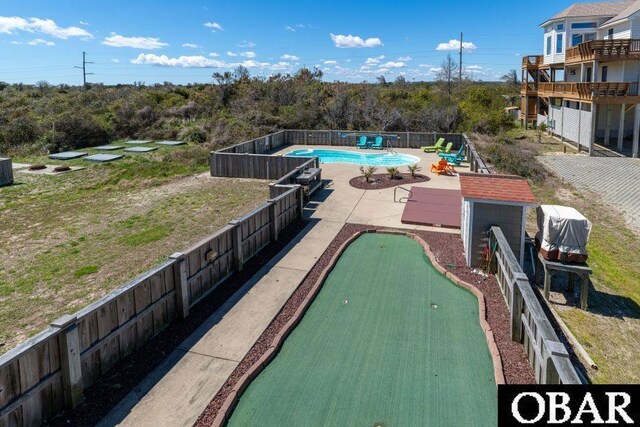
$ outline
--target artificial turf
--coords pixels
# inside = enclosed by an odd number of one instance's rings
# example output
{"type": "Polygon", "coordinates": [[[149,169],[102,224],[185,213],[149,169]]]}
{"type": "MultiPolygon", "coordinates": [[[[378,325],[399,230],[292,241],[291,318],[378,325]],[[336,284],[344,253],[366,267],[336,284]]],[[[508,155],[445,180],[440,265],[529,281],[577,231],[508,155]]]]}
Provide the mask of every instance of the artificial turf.
{"type": "Polygon", "coordinates": [[[478,300],[470,292],[457,286],[435,269],[418,243],[404,235],[364,234],[346,249],[302,320],[286,340],[279,354],[250,385],[240,399],[229,421],[230,426],[258,425],[263,426],[455,426],[488,426],[497,424],[497,392],[490,353],[478,320],[478,300]]]}

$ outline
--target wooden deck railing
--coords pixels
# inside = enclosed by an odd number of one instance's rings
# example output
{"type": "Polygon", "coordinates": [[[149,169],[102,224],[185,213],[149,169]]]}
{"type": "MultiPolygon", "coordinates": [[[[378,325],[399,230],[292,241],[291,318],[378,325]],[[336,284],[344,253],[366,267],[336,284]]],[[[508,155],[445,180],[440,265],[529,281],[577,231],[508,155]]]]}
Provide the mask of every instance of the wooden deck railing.
{"type": "Polygon", "coordinates": [[[612,40],[593,40],[581,43],[573,47],[567,48],[565,52],[565,63],[576,63],[595,60],[602,61],[607,61],[631,59],[640,59],[640,39],[616,39],[612,40]]]}
{"type": "Polygon", "coordinates": [[[538,83],[538,93],[540,96],[557,97],[561,97],[592,101],[604,98],[638,96],[638,82],[581,82],[577,83],[563,82],[553,82],[551,83],[538,83]]]}
{"type": "Polygon", "coordinates": [[[510,313],[510,328],[512,340],[523,344],[538,384],[581,384],[580,379],[570,359],[565,346],[559,339],[540,303],[526,275],[522,270],[505,237],[500,228],[493,226],[489,234],[489,248],[495,247],[495,260],[491,260],[495,276],[510,313]]]}
{"type": "Polygon", "coordinates": [[[542,65],[543,65],[543,59],[544,59],[542,55],[530,55],[522,58],[522,67],[525,68],[537,68],[542,65]]]}
{"type": "Polygon", "coordinates": [[[533,82],[522,82],[521,85],[521,93],[525,94],[527,93],[536,92],[538,89],[537,84],[533,82]]]}

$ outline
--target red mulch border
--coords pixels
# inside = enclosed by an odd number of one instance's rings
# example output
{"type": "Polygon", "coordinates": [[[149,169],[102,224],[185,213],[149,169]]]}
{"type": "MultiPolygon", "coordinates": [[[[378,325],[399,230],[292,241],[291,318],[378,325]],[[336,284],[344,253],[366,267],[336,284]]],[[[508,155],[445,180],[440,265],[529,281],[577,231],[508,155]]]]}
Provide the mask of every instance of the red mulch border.
{"type": "Polygon", "coordinates": [[[366,183],[364,176],[358,176],[351,179],[348,183],[353,187],[359,189],[370,190],[390,188],[401,185],[406,185],[423,182],[427,182],[431,179],[427,175],[418,174],[414,177],[409,173],[399,173],[397,178],[391,179],[389,174],[374,174],[371,178],[372,182],[366,183]]]}
{"type": "Polygon", "coordinates": [[[241,395],[250,383],[275,356],[288,334],[299,322],[343,250],[362,233],[382,231],[417,237],[436,268],[456,283],[468,289],[477,296],[480,309],[481,327],[485,333],[494,364],[495,383],[520,384],[535,384],[535,378],[522,345],[511,341],[510,332],[510,315],[499,287],[492,276],[485,278],[473,272],[472,268],[466,267],[461,238],[454,234],[425,231],[388,230],[382,227],[353,224],[346,224],[333,240],[302,283],[295,291],[272,322],[262,334],[229,377],[196,422],[196,426],[224,425],[241,395]]]}

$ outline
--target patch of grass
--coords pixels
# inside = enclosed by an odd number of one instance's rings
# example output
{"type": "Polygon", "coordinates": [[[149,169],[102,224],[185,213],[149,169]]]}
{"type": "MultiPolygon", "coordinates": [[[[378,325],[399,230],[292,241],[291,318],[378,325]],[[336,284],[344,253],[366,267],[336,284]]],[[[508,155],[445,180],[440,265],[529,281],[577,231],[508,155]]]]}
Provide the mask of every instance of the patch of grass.
{"type": "Polygon", "coordinates": [[[97,273],[99,269],[98,267],[93,265],[88,265],[90,266],[85,266],[78,269],[74,272],[74,276],[77,278],[88,275],[97,273]]]}
{"type": "MultiPolygon", "coordinates": [[[[70,313],[92,302],[166,259],[171,253],[182,250],[265,201],[269,197],[266,182],[257,180],[213,179],[205,175],[194,177],[195,173],[206,171],[209,155],[206,147],[182,147],[163,147],[152,153],[129,157],[111,164],[92,164],[83,160],[64,163],[87,167],[80,171],[57,176],[47,176],[16,173],[14,178],[20,184],[0,190],[0,209],[2,220],[0,231],[0,256],[3,261],[0,267],[0,341],[5,343],[0,353],[7,351],[23,340],[45,328],[51,321],[65,313],[70,313]]],[[[48,163],[46,157],[32,157],[14,160],[26,163],[48,163]]]]}
{"type": "Polygon", "coordinates": [[[159,224],[157,225],[153,225],[142,230],[120,237],[120,242],[125,245],[134,247],[146,244],[151,242],[155,242],[160,240],[167,236],[171,233],[171,229],[168,225],[159,224]]]}

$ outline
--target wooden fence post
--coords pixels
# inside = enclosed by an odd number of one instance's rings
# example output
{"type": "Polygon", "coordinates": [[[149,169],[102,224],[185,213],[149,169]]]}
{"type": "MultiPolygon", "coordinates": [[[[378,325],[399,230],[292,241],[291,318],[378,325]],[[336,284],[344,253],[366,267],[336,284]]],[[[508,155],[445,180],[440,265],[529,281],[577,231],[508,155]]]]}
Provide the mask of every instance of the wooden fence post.
{"type": "Polygon", "coordinates": [[[516,273],[516,278],[514,281],[511,296],[511,317],[510,321],[511,337],[512,341],[520,343],[522,342],[522,321],[523,299],[519,281],[521,279],[520,275],[524,275],[526,280],[526,275],[523,273],[516,273]]]}
{"type": "Polygon", "coordinates": [[[279,233],[279,227],[276,208],[277,208],[277,202],[272,199],[266,201],[270,204],[269,208],[270,232],[272,241],[277,241],[279,233]]]}
{"type": "Polygon", "coordinates": [[[308,145],[308,131],[306,130],[304,130],[304,145],[308,145]]]}
{"type": "Polygon", "coordinates": [[[407,148],[410,148],[410,132],[406,132],[407,144],[407,148]]]}
{"type": "Polygon", "coordinates": [[[76,322],[77,316],[65,315],[51,322],[52,327],[62,329],[59,338],[60,361],[61,365],[64,399],[67,407],[72,408],[77,407],[84,398],[83,393],[84,386],[82,375],[82,366],[80,354],[81,350],[80,344],[79,333],[76,322]]]}
{"type": "Polygon", "coordinates": [[[176,262],[174,270],[176,297],[177,301],[176,305],[179,318],[183,319],[187,317],[189,314],[190,305],[188,283],[185,259],[184,253],[177,252],[169,256],[169,259],[177,261],[176,262]],[[175,269],[177,266],[177,272],[175,269]]]}
{"type": "Polygon", "coordinates": [[[242,246],[242,229],[238,220],[233,220],[228,223],[234,227],[232,234],[234,259],[235,263],[236,271],[242,271],[244,262],[244,254],[242,246]]]}
{"type": "Polygon", "coordinates": [[[298,185],[295,186],[298,188],[297,195],[298,201],[297,199],[298,205],[298,215],[299,219],[303,219],[304,215],[304,190],[302,186],[298,185]]]}

